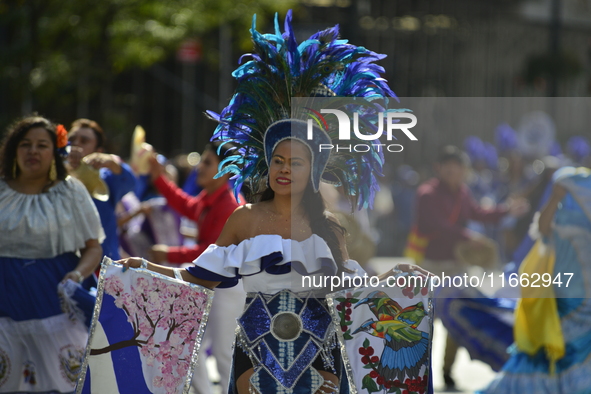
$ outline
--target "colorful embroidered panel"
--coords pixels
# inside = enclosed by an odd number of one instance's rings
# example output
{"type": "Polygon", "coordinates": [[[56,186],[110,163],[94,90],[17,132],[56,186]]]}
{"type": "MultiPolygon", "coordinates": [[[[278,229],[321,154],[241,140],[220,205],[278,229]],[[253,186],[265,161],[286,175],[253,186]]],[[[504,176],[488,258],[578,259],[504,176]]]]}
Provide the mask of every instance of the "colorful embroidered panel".
{"type": "Polygon", "coordinates": [[[189,392],[192,374],[213,298],[213,291],[200,286],[185,282],[143,269],[130,269],[122,274],[122,266],[105,257],[100,274],[96,306],[94,312],[89,341],[77,387],[76,394],[130,394],[157,393],[168,394],[189,392]]]}
{"type": "Polygon", "coordinates": [[[431,351],[433,318],[432,297],[425,277],[417,273],[413,274],[398,272],[386,281],[381,282],[376,286],[344,290],[327,295],[327,300],[334,322],[338,327],[337,332],[350,386],[351,394],[390,393],[426,394],[432,392],[431,375],[431,351]]]}

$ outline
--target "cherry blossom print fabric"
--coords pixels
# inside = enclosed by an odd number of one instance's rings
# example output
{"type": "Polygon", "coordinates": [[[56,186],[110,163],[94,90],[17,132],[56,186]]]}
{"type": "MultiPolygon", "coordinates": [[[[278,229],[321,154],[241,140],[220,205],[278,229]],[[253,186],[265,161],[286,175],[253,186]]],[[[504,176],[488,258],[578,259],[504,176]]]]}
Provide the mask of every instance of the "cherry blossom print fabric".
{"type": "Polygon", "coordinates": [[[213,297],[213,291],[200,286],[188,283],[143,269],[130,269],[123,273],[121,266],[105,258],[101,270],[99,286],[89,342],[86,351],[83,372],[78,380],[77,393],[108,394],[126,394],[157,393],[161,394],[188,393],[192,374],[213,297]]]}

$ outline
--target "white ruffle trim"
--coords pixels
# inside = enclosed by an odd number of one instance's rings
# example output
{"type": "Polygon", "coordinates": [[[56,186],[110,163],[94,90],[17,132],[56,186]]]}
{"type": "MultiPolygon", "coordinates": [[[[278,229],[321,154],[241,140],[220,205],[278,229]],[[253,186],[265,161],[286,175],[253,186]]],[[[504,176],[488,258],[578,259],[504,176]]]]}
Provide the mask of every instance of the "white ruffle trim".
{"type": "Polygon", "coordinates": [[[222,247],[215,245],[211,245],[193,262],[196,266],[225,277],[232,278],[237,275],[244,276],[253,275],[262,272],[261,259],[274,253],[281,253],[282,257],[281,261],[273,266],[280,266],[290,262],[293,269],[301,275],[320,273],[331,276],[337,272],[337,267],[329,247],[323,239],[315,234],[303,241],[298,241],[282,238],[278,235],[270,235],[264,234],[245,240],[236,245],[222,247]]]}

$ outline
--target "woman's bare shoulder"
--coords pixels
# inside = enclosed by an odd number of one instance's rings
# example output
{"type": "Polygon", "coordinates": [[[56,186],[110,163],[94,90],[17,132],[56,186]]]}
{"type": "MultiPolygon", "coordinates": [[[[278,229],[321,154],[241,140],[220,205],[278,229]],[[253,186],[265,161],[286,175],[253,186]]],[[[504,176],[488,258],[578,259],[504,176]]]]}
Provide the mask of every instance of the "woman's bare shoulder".
{"type": "Polygon", "coordinates": [[[228,219],[216,244],[219,246],[227,246],[232,244],[236,244],[246,239],[251,238],[256,235],[256,229],[259,225],[260,221],[264,219],[264,209],[259,205],[262,203],[256,203],[254,204],[245,204],[235,209],[228,219]]]}
{"type": "Polygon", "coordinates": [[[236,212],[240,212],[241,215],[252,214],[259,214],[262,212],[268,211],[269,210],[268,206],[270,205],[270,201],[262,201],[264,202],[249,203],[238,207],[235,211],[236,212]]]}
{"type": "Polygon", "coordinates": [[[242,205],[235,210],[230,217],[229,221],[234,225],[239,225],[243,224],[249,227],[258,222],[268,216],[269,209],[267,201],[242,205]]]}
{"type": "Polygon", "coordinates": [[[237,207],[233,212],[230,217],[236,220],[241,219],[245,219],[249,218],[252,213],[252,204],[248,203],[250,204],[245,204],[237,207]]]}
{"type": "Polygon", "coordinates": [[[326,209],[323,213],[325,218],[340,225],[341,224],[339,220],[338,216],[331,212],[327,210],[326,209]]]}
{"type": "Polygon", "coordinates": [[[228,221],[234,225],[239,225],[243,223],[251,224],[254,219],[258,218],[262,211],[260,203],[250,203],[238,207],[235,209],[228,220],[228,221]]]}

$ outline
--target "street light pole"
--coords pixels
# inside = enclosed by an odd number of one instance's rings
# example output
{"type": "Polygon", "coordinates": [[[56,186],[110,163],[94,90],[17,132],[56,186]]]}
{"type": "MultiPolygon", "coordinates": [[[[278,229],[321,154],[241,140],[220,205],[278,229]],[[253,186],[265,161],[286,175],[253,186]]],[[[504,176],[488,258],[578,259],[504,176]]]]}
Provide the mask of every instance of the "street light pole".
{"type": "Polygon", "coordinates": [[[548,84],[548,97],[558,97],[558,71],[560,59],[560,44],[561,22],[561,0],[551,0],[550,13],[549,45],[549,54],[551,58],[550,64],[551,66],[548,84]]]}

